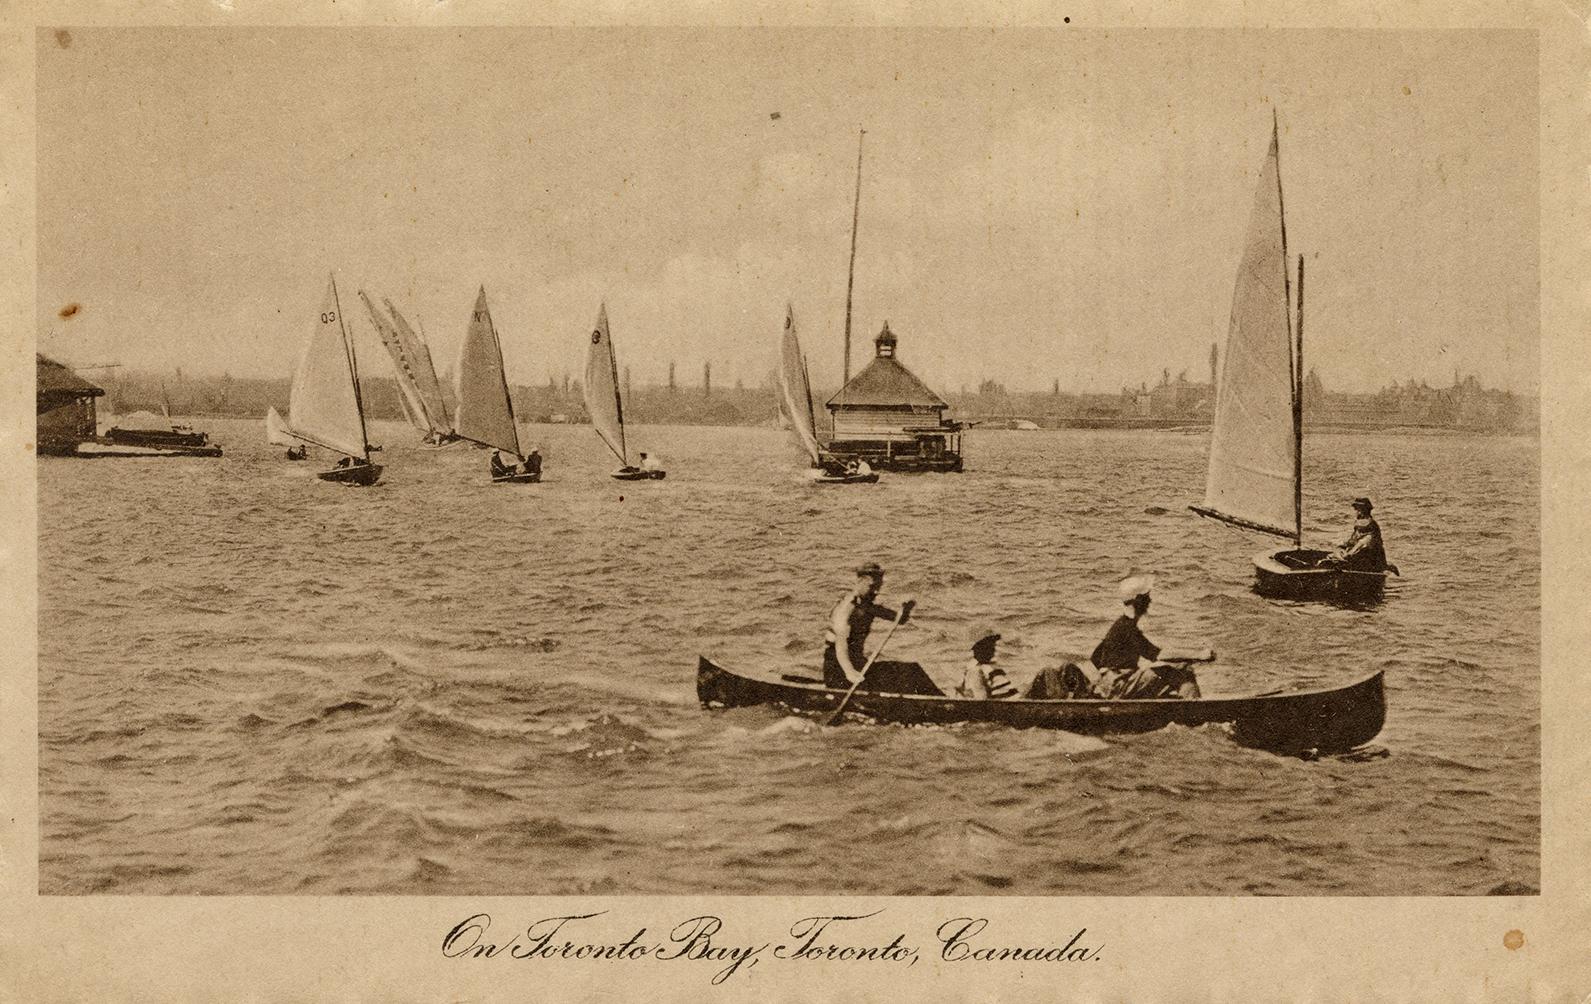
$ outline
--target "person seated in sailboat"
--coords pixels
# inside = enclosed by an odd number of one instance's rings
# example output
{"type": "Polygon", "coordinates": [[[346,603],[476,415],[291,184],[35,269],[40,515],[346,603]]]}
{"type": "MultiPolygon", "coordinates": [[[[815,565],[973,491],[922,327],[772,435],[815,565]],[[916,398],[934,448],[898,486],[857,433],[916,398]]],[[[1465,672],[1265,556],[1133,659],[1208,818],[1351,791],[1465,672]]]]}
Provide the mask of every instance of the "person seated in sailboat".
{"type": "Polygon", "coordinates": [[[504,460],[501,450],[494,450],[490,459],[490,466],[491,476],[495,478],[504,477],[514,472],[514,465],[510,465],[504,460]]]}
{"type": "Polygon", "coordinates": [[[880,617],[905,624],[910,618],[916,602],[910,598],[903,600],[899,613],[878,603],[876,599],[884,581],[884,570],[876,562],[866,562],[855,569],[855,583],[832,608],[826,632],[823,667],[825,686],[846,691],[861,680],[860,689],[879,692],[940,695],[939,690],[916,663],[875,661],[864,678],[861,671],[867,664],[865,644],[874,620],[880,617]]]}
{"type": "Polygon", "coordinates": [[[339,460],[335,466],[338,468],[348,468],[354,464],[354,458],[350,456],[345,456],[339,460]]]}
{"type": "Polygon", "coordinates": [[[1206,662],[1214,660],[1214,651],[1208,648],[1187,651],[1164,649],[1148,641],[1138,624],[1150,609],[1153,578],[1145,575],[1128,577],[1119,584],[1119,594],[1126,610],[1111,626],[1090,657],[1100,674],[1093,687],[1100,697],[1110,699],[1131,699],[1173,697],[1196,699],[1201,696],[1194,672],[1185,665],[1166,665],[1170,663],[1206,662]]]}
{"type": "Polygon", "coordinates": [[[1380,528],[1371,515],[1373,504],[1367,497],[1358,497],[1352,503],[1356,518],[1349,536],[1341,547],[1322,558],[1323,565],[1355,571],[1381,573],[1393,567],[1388,564],[1380,528]]]}
{"type": "Polygon", "coordinates": [[[1094,696],[1078,667],[1069,665],[1064,668],[1045,667],[1032,680],[1025,691],[1019,691],[1005,670],[996,660],[996,647],[1002,635],[990,627],[978,625],[968,633],[968,642],[971,647],[971,658],[965,666],[961,683],[956,689],[958,696],[980,700],[1031,699],[1051,699],[1094,696]],[[1068,671],[1076,676],[1080,683],[1068,683],[1068,671]]]}
{"type": "Polygon", "coordinates": [[[523,462],[523,471],[527,474],[539,476],[542,468],[542,458],[538,450],[533,448],[523,462]]]}
{"type": "Polygon", "coordinates": [[[639,454],[639,466],[640,470],[649,472],[662,470],[661,465],[657,457],[641,451],[639,454]]]}
{"type": "Polygon", "coordinates": [[[294,460],[304,460],[307,456],[307,446],[300,444],[301,445],[289,447],[286,452],[287,459],[294,460]]]}

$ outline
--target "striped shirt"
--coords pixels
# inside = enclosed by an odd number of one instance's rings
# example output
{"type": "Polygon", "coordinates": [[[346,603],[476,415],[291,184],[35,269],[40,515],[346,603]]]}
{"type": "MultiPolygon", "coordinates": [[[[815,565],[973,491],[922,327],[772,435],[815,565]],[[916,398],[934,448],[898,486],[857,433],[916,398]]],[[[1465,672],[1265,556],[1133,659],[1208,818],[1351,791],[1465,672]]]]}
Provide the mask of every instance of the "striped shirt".
{"type": "Polygon", "coordinates": [[[980,663],[975,658],[969,661],[965,669],[961,690],[969,696],[977,696],[980,690],[986,692],[989,699],[1008,699],[1017,695],[1017,689],[1001,666],[995,663],[980,663]],[[982,686],[973,687],[974,679],[982,686]]]}

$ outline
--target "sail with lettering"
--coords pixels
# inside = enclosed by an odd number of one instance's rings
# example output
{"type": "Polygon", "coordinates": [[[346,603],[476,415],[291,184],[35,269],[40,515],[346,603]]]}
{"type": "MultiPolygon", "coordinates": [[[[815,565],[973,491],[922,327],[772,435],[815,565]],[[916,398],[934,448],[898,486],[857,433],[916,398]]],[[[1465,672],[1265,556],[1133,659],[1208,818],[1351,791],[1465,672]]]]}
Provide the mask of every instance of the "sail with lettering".
{"type": "Polygon", "coordinates": [[[605,306],[603,302],[589,340],[583,386],[585,405],[594,429],[624,466],[629,467],[616,363],[605,306]]]}
{"type": "Polygon", "coordinates": [[[457,372],[457,405],[454,418],[456,436],[510,453],[517,459],[523,459],[504,370],[500,342],[491,318],[484,290],[481,286],[461,348],[457,372]]]}
{"type": "Polygon", "coordinates": [[[815,467],[820,464],[820,449],[816,436],[816,428],[808,369],[798,338],[793,317],[793,307],[788,305],[781,345],[779,380],[781,410],[792,428],[801,447],[815,467]]]}
{"type": "Polygon", "coordinates": [[[368,459],[369,449],[358,386],[354,351],[340,308],[333,276],[329,282],[315,325],[292,381],[288,421],[289,433],[300,440],[353,457],[368,459]]]}
{"type": "Polygon", "coordinates": [[[445,436],[452,431],[452,419],[445,401],[429,348],[424,340],[410,325],[390,300],[383,298],[384,303],[411,364],[417,392],[432,433],[438,436],[445,436]]]}
{"type": "Polygon", "coordinates": [[[1293,340],[1285,231],[1277,136],[1275,127],[1262,169],[1236,280],[1230,323],[1217,389],[1204,505],[1192,507],[1200,514],[1243,527],[1300,540],[1299,493],[1301,471],[1299,387],[1299,348],[1293,340]]]}
{"type": "Polygon", "coordinates": [[[405,344],[394,322],[374,305],[365,291],[360,290],[358,294],[379,337],[393,361],[400,401],[406,420],[421,432],[429,434],[434,431],[419,391],[416,362],[405,344]]]}

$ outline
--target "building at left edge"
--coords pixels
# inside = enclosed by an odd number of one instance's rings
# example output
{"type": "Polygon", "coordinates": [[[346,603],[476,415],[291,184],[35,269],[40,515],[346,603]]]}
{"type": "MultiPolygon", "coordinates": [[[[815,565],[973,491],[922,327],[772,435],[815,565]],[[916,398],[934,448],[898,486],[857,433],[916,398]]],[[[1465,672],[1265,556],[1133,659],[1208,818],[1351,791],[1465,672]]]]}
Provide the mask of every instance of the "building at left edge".
{"type": "Polygon", "coordinates": [[[94,440],[97,430],[95,399],[106,394],[103,389],[90,383],[62,364],[38,353],[37,362],[37,448],[38,454],[71,455],[80,443],[94,440]]]}

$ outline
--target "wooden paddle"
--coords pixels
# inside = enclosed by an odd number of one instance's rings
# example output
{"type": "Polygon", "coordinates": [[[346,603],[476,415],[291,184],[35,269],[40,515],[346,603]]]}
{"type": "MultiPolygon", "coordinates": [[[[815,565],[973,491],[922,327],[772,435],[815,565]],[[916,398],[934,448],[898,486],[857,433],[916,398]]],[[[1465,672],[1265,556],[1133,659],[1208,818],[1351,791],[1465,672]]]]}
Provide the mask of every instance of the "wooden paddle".
{"type": "Polygon", "coordinates": [[[902,608],[894,622],[860,672],[857,680],[853,684],[832,716],[825,724],[830,727],[837,723],[855,692],[865,679],[867,673],[884,649],[893,634],[903,621],[910,608],[903,604],[902,608]]]}

